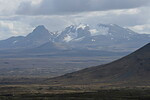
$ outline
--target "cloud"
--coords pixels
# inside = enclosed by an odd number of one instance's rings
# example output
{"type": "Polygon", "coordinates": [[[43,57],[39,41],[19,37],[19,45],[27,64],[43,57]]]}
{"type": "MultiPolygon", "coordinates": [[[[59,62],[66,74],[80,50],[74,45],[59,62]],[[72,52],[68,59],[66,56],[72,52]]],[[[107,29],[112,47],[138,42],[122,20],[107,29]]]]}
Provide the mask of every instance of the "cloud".
{"type": "Polygon", "coordinates": [[[20,35],[23,36],[21,35],[26,35],[33,30],[31,26],[25,24],[17,21],[12,21],[14,22],[10,21],[5,21],[7,20],[3,21],[0,21],[0,40],[3,39],[4,39],[8,38],[12,36],[16,36],[20,35]]]}
{"type": "Polygon", "coordinates": [[[143,25],[136,25],[132,27],[128,27],[131,29],[137,32],[143,33],[150,34],[150,24],[145,24],[143,25]]]}
{"type": "MultiPolygon", "coordinates": [[[[28,16],[26,19],[25,17],[26,21],[27,22],[32,26],[34,27],[38,25],[45,25],[49,30],[50,31],[60,31],[64,29],[66,27],[72,24],[73,24],[72,21],[73,20],[69,18],[71,17],[63,16],[28,16]],[[69,19],[71,20],[68,20],[69,19]]],[[[22,21],[24,21],[23,18],[22,21]]]]}
{"type": "Polygon", "coordinates": [[[26,15],[50,15],[67,14],[78,13],[82,12],[95,11],[103,11],[117,9],[124,9],[135,8],[145,6],[149,4],[150,2],[150,0],[44,0],[38,3],[39,4],[34,4],[34,3],[27,1],[29,2],[22,2],[18,8],[16,12],[17,14],[26,15]]]}
{"type": "Polygon", "coordinates": [[[33,29],[39,25],[43,25],[47,27],[46,28],[53,32],[54,31],[60,31],[64,29],[66,27],[74,23],[71,23],[71,19],[70,21],[68,21],[68,17],[58,16],[0,16],[0,40],[3,39],[10,38],[8,37],[15,36],[24,36],[28,34],[33,31],[33,29]]]}

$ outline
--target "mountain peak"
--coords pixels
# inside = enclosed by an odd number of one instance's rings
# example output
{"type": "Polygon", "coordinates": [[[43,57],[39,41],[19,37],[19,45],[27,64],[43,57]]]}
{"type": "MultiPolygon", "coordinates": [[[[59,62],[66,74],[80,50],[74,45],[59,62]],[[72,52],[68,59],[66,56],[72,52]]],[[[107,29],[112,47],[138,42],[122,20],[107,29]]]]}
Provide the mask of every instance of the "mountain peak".
{"type": "Polygon", "coordinates": [[[32,34],[33,35],[37,35],[35,34],[40,35],[44,35],[42,34],[49,35],[50,34],[48,30],[46,29],[44,25],[40,25],[36,27],[33,31],[33,32],[28,35],[28,36],[32,34]]]}
{"type": "Polygon", "coordinates": [[[26,38],[29,38],[27,39],[34,41],[32,40],[41,41],[39,40],[46,41],[47,42],[51,37],[51,36],[50,32],[46,29],[44,25],[40,25],[36,27],[33,31],[33,32],[27,35],[26,38]]]}
{"type": "Polygon", "coordinates": [[[44,25],[41,25],[37,26],[34,30],[34,31],[38,31],[41,30],[39,31],[43,30],[47,30],[44,25]]]}
{"type": "Polygon", "coordinates": [[[37,28],[45,28],[45,26],[43,25],[38,25],[37,28]]]}

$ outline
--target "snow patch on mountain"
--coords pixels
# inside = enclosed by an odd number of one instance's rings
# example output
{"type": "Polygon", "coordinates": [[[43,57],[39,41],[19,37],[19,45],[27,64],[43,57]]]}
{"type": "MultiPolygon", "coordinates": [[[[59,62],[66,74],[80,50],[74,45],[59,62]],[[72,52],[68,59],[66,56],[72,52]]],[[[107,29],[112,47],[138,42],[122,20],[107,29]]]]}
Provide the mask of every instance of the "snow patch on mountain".
{"type": "Polygon", "coordinates": [[[72,41],[77,42],[78,42],[83,40],[85,37],[84,35],[83,37],[77,38],[72,41]]]}
{"type": "Polygon", "coordinates": [[[97,40],[92,39],[92,42],[95,42],[97,40]]]}
{"type": "Polygon", "coordinates": [[[68,36],[64,37],[64,41],[67,42],[71,41],[73,38],[71,36],[67,35],[68,36]]]}
{"type": "Polygon", "coordinates": [[[99,34],[98,32],[100,32],[96,29],[90,29],[89,31],[91,34],[91,36],[95,36],[99,34]]]}
{"type": "Polygon", "coordinates": [[[100,27],[97,27],[97,31],[95,35],[108,35],[109,33],[109,27],[102,26],[98,26],[100,27]]]}
{"type": "Polygon", "coordinates": [[[15,44],[19,41],[16,40],[12,42],[14,43],[12,44],[15,44]]]}
{"type": "Polygon", "coordinates": [[[77,37],[77,33],[76,32],[72,33],[74,32],[69,32],[68,35],[67,33],[65,38],[64,36],[64,41],[67,42],[68,42],[76,38],[77,37]]]}
{"type": "Polygon", "coordinates": [[[84,29],[90,25],[84,24],[80,24],[75,28],[77,29],[81,28],[84,29]]]}

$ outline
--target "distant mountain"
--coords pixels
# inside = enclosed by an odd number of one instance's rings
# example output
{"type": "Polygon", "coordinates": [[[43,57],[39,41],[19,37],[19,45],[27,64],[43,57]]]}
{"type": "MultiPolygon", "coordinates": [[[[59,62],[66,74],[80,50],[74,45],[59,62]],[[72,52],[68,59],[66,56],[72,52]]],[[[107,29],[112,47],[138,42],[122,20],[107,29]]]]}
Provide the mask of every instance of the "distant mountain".
{"type": "Polygon", "coordinates": [[[5,40],[1,40],[0,43],[0,48],[3,49],[13,49],[11,48],[15,49],[22,48],[28,49],[26,48],[31,48],[39,46],[47,42],[48,42],[53,39],[54,35],[53,33],[48,31],[43,25],[41,25],[37,27],[33,30],[33,32],[24,37],[23,36],[13,37],[9,38],[5,40]]]}
{"type": "Polygon", "coordinates": [[[134,86],[141,84],[141,85],[145,85],[150,83],[150,43],[148,44],[134,52],[120,59],[115,61],[108,64],[98,66],[84,69],[79,71],[63,75],[63,76],[58,77],[50,79],[47,81],[45,81],[51,84],[60,84],[73,85],[77,84],[82,85],[88,84],[111,83],[120,83],[124,82],[129,84],[133,82],[134,84],[134,86]]]}
{"type": "Polygon", "coordinates": [[[25,38],[26,39],[26,43],[29,45],[35,46],[39,46],[49,41],[53,40],[54,34],[53,33],[48,31],[43,25],[39,25],[41,26],[36,27],[36,29],[34,29],[32,33],[28,34],[25,38]]]}

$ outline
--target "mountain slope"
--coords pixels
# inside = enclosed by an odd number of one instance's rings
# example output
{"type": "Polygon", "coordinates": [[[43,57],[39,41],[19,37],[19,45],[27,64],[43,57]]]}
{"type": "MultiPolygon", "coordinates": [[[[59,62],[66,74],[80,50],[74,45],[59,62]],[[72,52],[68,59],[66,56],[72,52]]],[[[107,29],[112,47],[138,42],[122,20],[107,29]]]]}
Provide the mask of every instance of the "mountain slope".
{"type": "MultiPolygon", "coordinates": [[[[127,56],[124,57],[118,60],[111,63],[94,67],[89,68],[79,71],[72,73],[71,73],[58,77],[49,80],[46,82],[57,84],[67,84],[71,85],[72,84],[86,84],[103,83],[119,82],[124,81],[128,82],[133,81],[141,82],[144,81],[149,82],[150,80],[150,43],[148,44],[136,51],[127,56]]],[[[142,84],[144,84],[143,82],[142,84]]]]}
{"type": "Polygon", "coordinates": [[[20,36],[16,37],[11,37],[5,40],[1,40],[0,43],[0,49],[4,49],[13,48],[19,40],[20,41],[21,41],[26,37],[20,36]]]}
{"type": "Polygon", "coordinates": [[[57,52],[65,50],[67,50],[67,47],[59,43],[55,43],[50,41],[48,42],[43,44],[35,48],[32,48],[24,51],[22,52],[35,53],[48,53],[57,52]]]}

